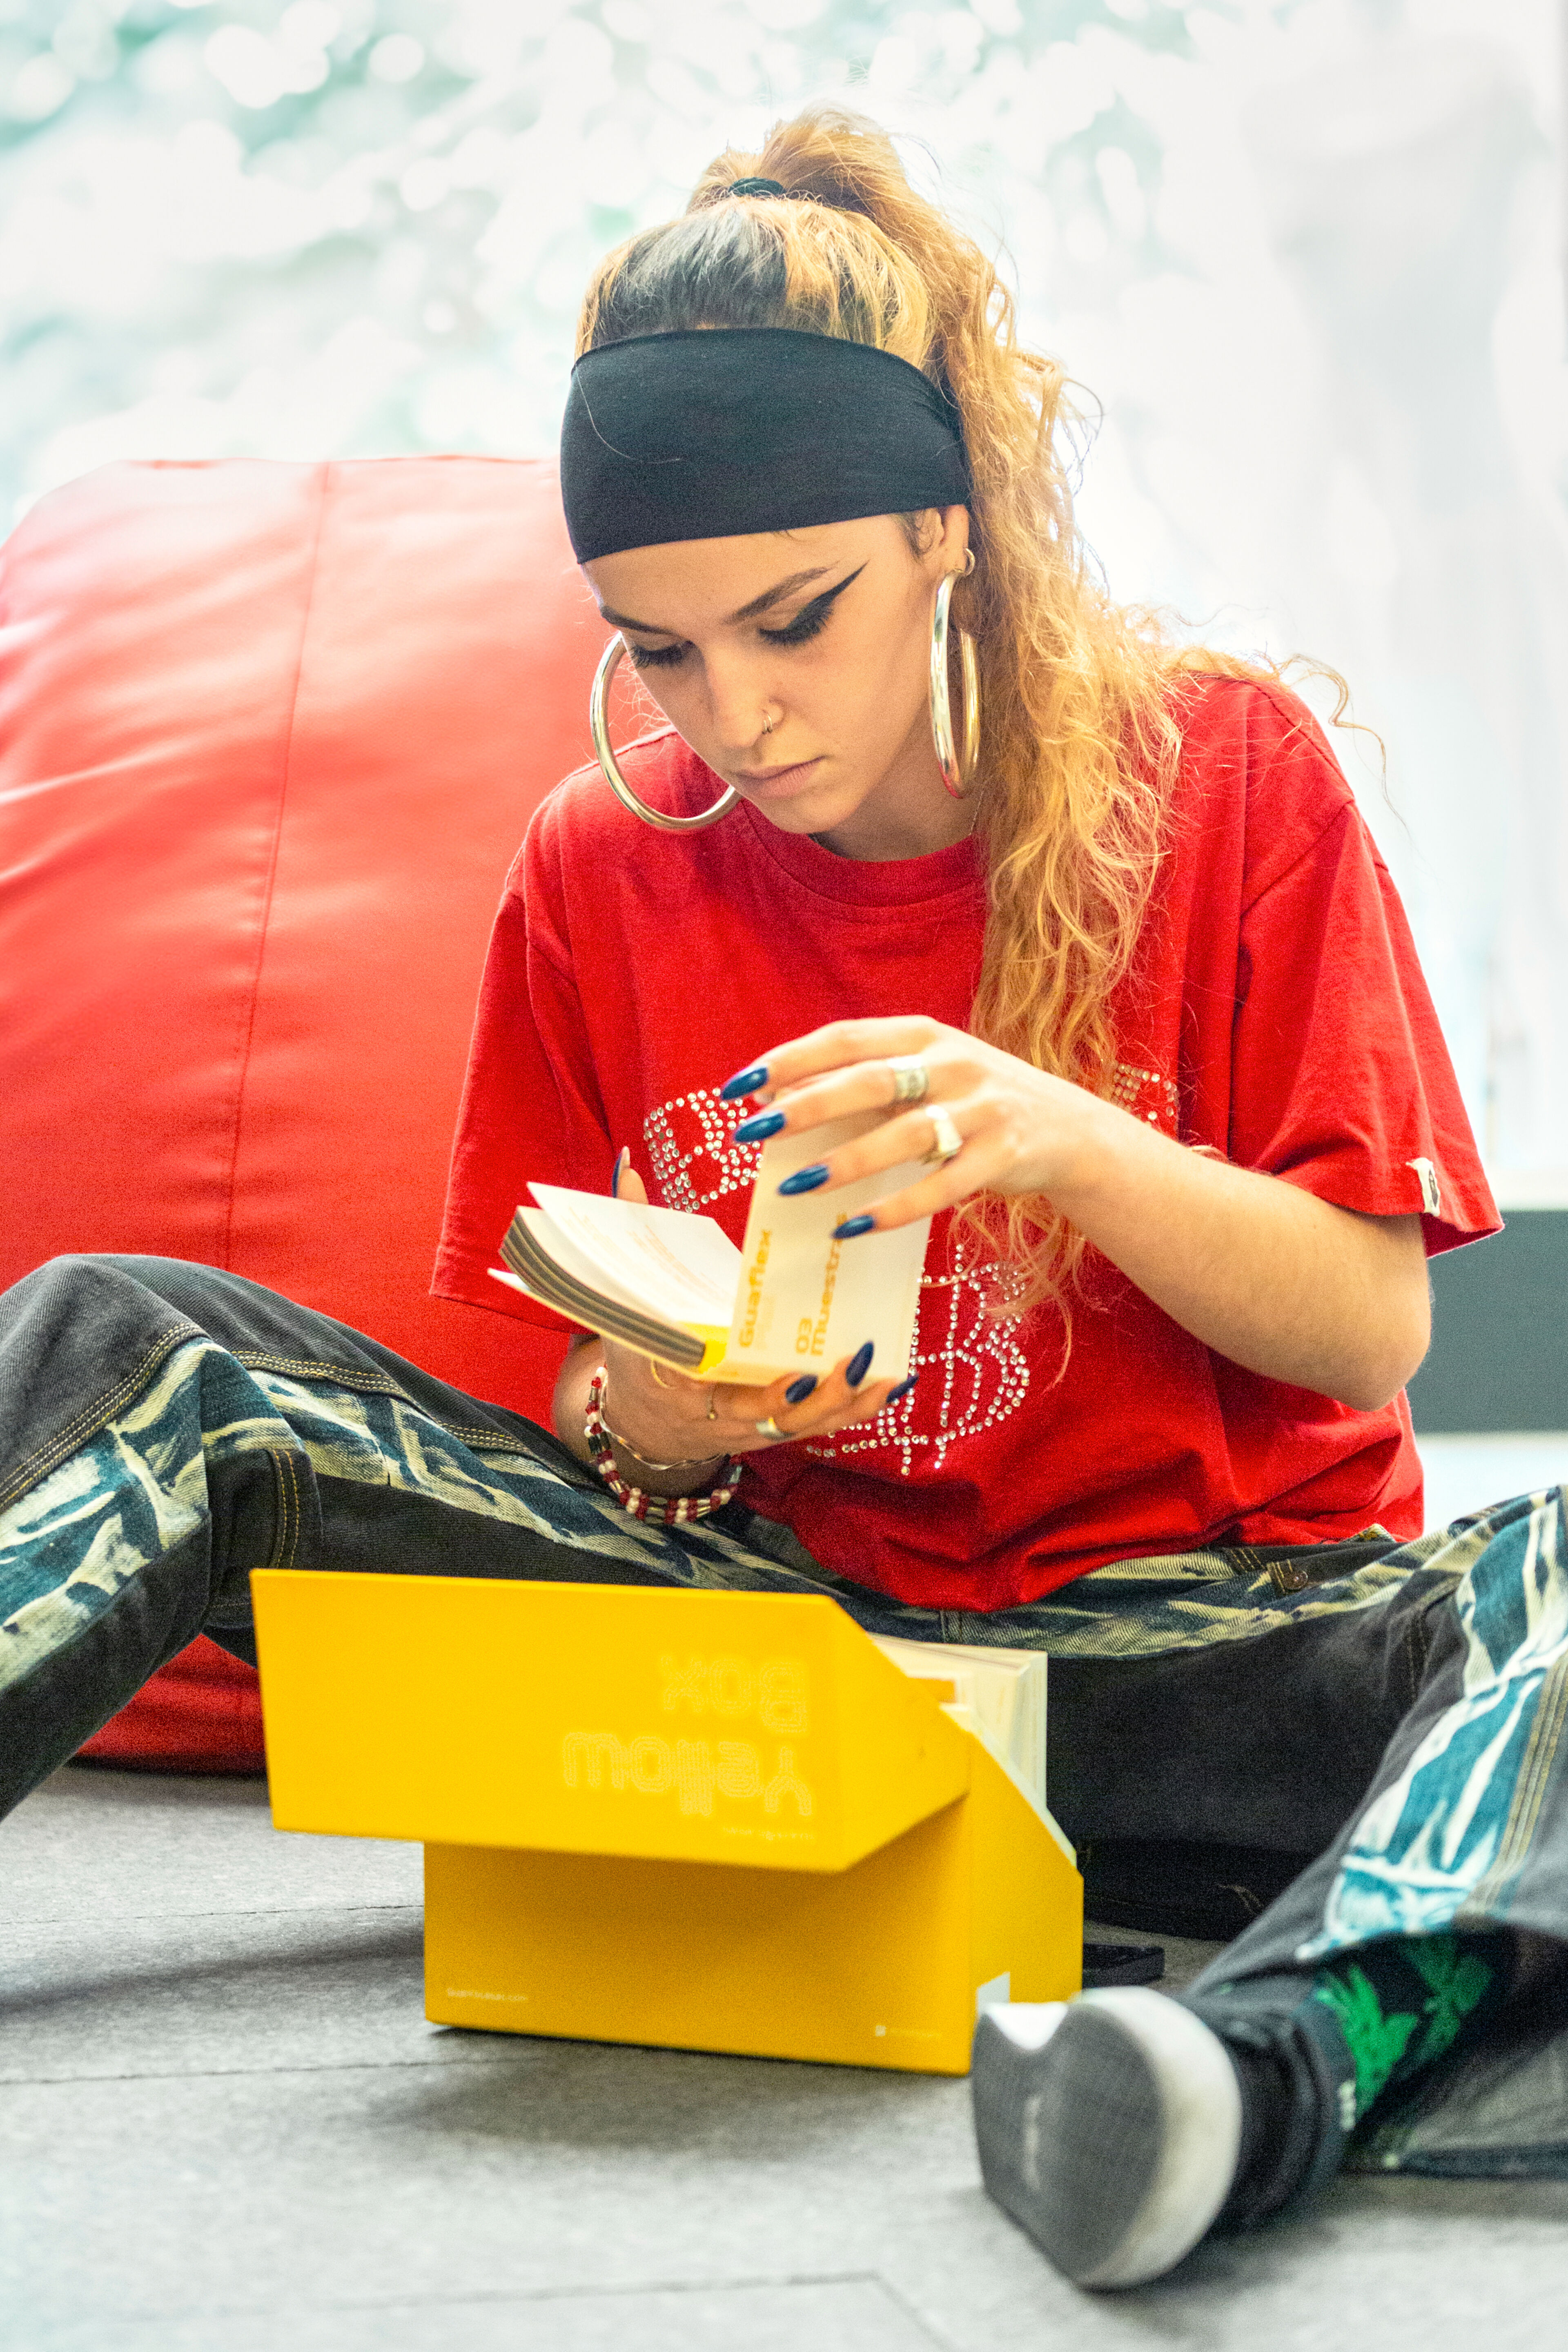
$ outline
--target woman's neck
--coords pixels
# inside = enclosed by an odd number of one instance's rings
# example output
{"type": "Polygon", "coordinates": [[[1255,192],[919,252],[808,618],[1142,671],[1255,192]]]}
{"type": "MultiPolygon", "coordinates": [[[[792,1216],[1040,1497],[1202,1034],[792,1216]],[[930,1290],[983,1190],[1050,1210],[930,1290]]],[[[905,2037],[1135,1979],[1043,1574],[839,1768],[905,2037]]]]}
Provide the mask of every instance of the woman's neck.
{"type": "Polygon", "coordinates": [[[973,812],[954,802],[950,812],[938,812],[939,823],[924,824],[914,823],[900,826],[867,825],[861,810],[851,820],[827,833],[810,835],[820,846],[841,857],[866,862],[879,862],[914,858],[940,851],[968,836],[973,826],[973,812]]]}
{"type": "Polygon", "coordinates": [[[882,779],[847,817],[811,838],[834,854],[850,859],[871,862],[907,859],[932,854],[966,838],[973,827],[974,809],[972,800],[955,800],[946,790],[935,760],[928,729],[923,728],[882,779]]]}

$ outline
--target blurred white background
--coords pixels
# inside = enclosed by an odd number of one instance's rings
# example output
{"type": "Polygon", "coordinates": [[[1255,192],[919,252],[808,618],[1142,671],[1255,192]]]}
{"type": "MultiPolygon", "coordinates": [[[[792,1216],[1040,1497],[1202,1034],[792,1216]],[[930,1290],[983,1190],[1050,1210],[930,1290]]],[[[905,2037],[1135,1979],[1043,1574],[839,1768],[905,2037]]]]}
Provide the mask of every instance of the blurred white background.
{"type": "Polygon", "coordinates": [[[1220,0],[1183,10],[1162,0],[0,0],[0,513],[15,518],[49,487],[111,457],[364,455],[429,449],[548,453],[564,392],[574,308],[593,257],[634,227],[671,214],[709,154],[811,96],[841,93],[906,139],[911,165],[1005,261],[1031,336],[1060,353],[1104,415],[1083,479],[1082,520],[1119,595],[1163,604],[1228,646],[1313,653],[1341,668],[1389,750],[1387,788],[1348,735],[1336,740],[1407,902],[1476,1125],[1507,1202],[1568,1205],[1568,368],[1563,351],[1563,17],[1551,0],[1220,0]]]}

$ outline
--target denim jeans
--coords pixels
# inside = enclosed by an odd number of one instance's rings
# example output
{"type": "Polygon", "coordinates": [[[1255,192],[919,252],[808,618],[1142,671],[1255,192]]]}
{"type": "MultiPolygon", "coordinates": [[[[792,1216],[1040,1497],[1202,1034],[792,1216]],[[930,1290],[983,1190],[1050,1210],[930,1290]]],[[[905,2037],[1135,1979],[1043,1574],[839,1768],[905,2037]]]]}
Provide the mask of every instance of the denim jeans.
{"type": "MultiPolygon", "coordinates": [[[[16,1804],[200,1631],[250,1659],[249,1570],[272,1566],[826,1593],[873,1633],[1042,1648],[1050,1657],[1047,1778],[1053,1809],[1085,1861],[1090,1912],[1140,1927],[1241,1935],[1197,1988],[1286,1978],[1378,1936],[1509,1926],[1568,1939],[1568,1542],[1563,1490],[1521,1497],[1405,1546],[1374,1529],[1347,1544],[1262,1550],[1237,1546],[1113,1564],[1034,1604],[989,1613],[912,1608],[824,1569],[783,1528],[734,1504],[715,1520],[667,1529],[630,1518],[552,1433],[435,1380],[360,1334],[234,1276],[174,1260],[81,1256],[54,1261],[0,1298],[0,1813],[16,1804]]],[[[1496,2041],[1490,2066],[1379,2141],[1378,2162],[1430,2169],[1568,2170],[1568,2034],[1528,2018],[1496,2041]]]]}

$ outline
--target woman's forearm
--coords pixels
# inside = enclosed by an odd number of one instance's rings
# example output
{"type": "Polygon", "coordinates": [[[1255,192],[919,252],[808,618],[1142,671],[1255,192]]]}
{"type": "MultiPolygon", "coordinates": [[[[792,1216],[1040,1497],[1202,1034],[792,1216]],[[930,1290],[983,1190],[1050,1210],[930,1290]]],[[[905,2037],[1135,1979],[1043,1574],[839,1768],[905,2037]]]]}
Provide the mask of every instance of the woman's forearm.
{"type": "Polygon", "coordinates": [[[1370,1217],[1325,1202],[1297,1186],[1188,1150],[1110,1106],[1100,1104],[1068,1177],[1052,1194],[1057,1206],[1128,1278],[1202,1343],[1252,1371],[1327,1395],[1356,1409],[1372,1410],[1388,1402],[1418,1368],[1430,1339],[1429,1297],[1419,1217],[1370,1217]]]}

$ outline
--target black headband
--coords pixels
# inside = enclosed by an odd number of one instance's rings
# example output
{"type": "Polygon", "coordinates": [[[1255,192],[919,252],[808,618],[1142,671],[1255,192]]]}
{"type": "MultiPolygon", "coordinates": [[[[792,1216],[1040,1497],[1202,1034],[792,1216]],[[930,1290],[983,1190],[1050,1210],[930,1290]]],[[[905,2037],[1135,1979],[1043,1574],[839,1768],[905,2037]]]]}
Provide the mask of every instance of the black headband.
{"type": "Polygon", "coordinates": [[[905,361],[864,344],[789,329],[717,329],[639,336],[586,352],[574,368],[563,425],[561,477],[568,528],[578,561],[649,545],[754,533],[967,503],[971,481],[956,409],[931,381],[905,361]]]}

